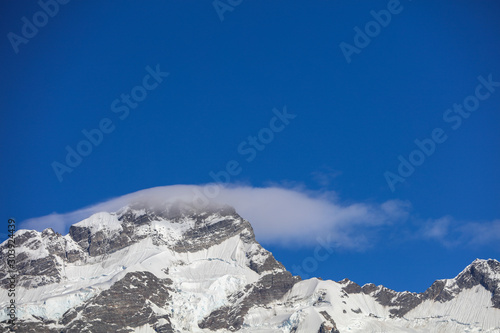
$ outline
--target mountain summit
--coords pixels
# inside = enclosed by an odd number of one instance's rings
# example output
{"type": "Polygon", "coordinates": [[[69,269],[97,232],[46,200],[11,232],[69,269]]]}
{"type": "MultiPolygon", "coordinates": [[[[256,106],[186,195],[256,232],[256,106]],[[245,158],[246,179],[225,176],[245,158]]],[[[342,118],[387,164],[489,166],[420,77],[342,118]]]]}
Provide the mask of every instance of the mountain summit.
{"type": "MultiPolygon", "coordinates": [[[[309,333],[370,332],[500,332],[500,263],[495,260],[476,260],[454,279],[438,280],[424,293],[397,292],[371,284],[360,286],[347,279],[338,282],[315,279],[303,280],[293,275],[256,241],[251,225],[230,206],[215,205],[202,209],[180,202],[157,205],[138,202],[112,212],[101,212],[71,226],[68,234],[64,236],[49,229],[43,231],[21,230],[16,233],[16,263],[19,275],[17,284],[18,332],[145,332],[305,332],[309,333]]],[[[8,302],[8,277],[6,273],[7,241],[0,245],[1,268],[0,275],[2,308],[6,309],[8,302]]],[[[0,313],[0,327],[7,331],[7,310],[0,313]]]]}

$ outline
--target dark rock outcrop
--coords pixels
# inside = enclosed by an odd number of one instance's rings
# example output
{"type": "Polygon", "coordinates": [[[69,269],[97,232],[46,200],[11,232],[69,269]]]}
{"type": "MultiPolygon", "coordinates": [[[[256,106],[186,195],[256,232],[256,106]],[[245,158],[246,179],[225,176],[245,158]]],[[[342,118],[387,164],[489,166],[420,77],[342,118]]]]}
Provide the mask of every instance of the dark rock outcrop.
{"type": "Polygon", "coordinates": [[[451,282],[451,286],[447,287],[446,280],[436,280],[424,293],[397,292],[382,286],[376,286],[373,284],[367,284],[362,287],[355,283],[347,279],[339,282],[345,285],[342,289],[345,293],[350,294],[364,293],[375,298],[380,305],[390,307],[390,312],[393,317],[402,317],[410,311],[426,300],[431,300],[439,302],[446,302],[452,300],[461,290],[470,289],[478,285],[482,286],[492,294],[491,300],[494,308],[500,308],[500,281],[490,277],[491,273],[496,274],[500,274],[500,261],[491,260],[476,260],[462,272],[451,282]]]}
{"type": "Polygon", "coordinates": [[[198,324],[200,328],[207,328],[211,330],[215,330],[224,328],[228,328],[232,331],[236,331],[240,329],[244,322],[244,317],[252,306],[264,306],[271,302],[279,299],[285,295],[301,278],[293,276],[288,271],[282,271],[265,275],[255,283],[247,285],[242,292],[237,293],[229,297],[229,302],[232,306],[225,306],[214,311],[198,324]]]}
{"type": "Polygon", "coordinates": [[[64,332],[68,333],[88,331],[93,332],[131,332],[125,327],[139,327],[145,324],[149,324],[154,327],[160,326],[157,321],[161,318],[165,319],[168,323],[160,325],[163,332],[173,332],[168,316],[156,316],[153,309],[153,304],[161,308],[167,305],[171,298],[169,286],[172,282],[167,279],[161,280],[149,272],[126,273],[125,277],[113,284],[110,289],[104,291],[97,296],[80,306],[65,313],[59,323],[65,327],[64,332]]]}
{"type": "Polygon", "coordinates": [[[318,331],[318,333],[340,333],[333,318],[325,311],[321,311],[320,313],[325,319],[325,320],[321,325],[318,331]]]}

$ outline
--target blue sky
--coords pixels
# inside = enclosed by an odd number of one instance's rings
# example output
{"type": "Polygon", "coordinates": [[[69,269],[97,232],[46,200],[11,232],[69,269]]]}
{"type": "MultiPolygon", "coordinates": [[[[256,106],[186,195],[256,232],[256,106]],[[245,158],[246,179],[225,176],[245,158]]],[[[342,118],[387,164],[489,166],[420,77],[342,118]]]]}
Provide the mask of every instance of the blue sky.
{"type": "MultiPolygon", "coordinates": [[[[337,280],[347,277],[361,284],[371,282],[399,290],[422,291],[436,279],[452,277],[477,257],[499,259],[500,223],[500,112],[500,39],[499,4],[494,1],[470,2],[374,1],[361,4],[350,1],[219,1],[216,9],[212,1],[131,1],[123,2],[71,1],[64,5],[42,0],[51,15],[44,15],[39,2],[10,0],[1,3],[0,22],[2,41],[0,52],[2,163],[0,203],[3,215],[2,240],[6,237],[9,216],[20,222],[54,213],[64,214],[146,188],[179,184],[206,184],[214,181],[210,174],[231,168],[230,182],[244,188],[283,188],[306,200],[326,200],[328,208],[383,210],[383,204],[391,201],[406,212],[399,217],[384,213],[379,224],[370,222],[374,215],[359,215],[364,222],[342,231],[366,237],[366,242],[350,244],[334,241],[336,248],[307,275],[337,280]],[[418,164],[404,178],[398,171],[400,157],[418,164]],[[67,148],[91,153],[67,165],[67,148]],[[387,183],[387,171],[405,180],[387,183]],[[94,133],[94,144],[80,143],[89,139],[81,132],[94,133]],[[341,45],[357,49],[346,57],[341,45]],[[415,139],[428,144],[419,153],[415,139]],[[465,104],[468,110],[456,111],[454,104],[465,104]]],[[[265,227],[256,236],[289,269],[310,263],[319,241],[300,242],[294,237],[268,237],[265,227]]],[[[286,201],[276,207],[287,210],[286,201]]]]}

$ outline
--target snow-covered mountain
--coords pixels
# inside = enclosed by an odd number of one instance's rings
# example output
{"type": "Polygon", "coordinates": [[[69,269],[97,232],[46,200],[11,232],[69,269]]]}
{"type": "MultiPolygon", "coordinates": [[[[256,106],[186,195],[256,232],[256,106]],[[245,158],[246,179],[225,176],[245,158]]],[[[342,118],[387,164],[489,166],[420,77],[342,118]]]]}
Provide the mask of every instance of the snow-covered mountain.
{"type": "MultiPolygon", "coordinates": [[[[495,260],[476,260],[454,279],[436,281],[425,293],[398,292],[371,284],[360,286],[347,279],[338,282],[316,279],[302,280],[288,272],[271,254],[256,242],[251,225],[228,206],[215,206],[198,210],[188,204],[177,202],[154,207],[143,203],[135,203],[112,213],[101,212],[73,225],[65,237],[49,229],[43,231],[21,230],[16,233],[16,251],[19,274],[17,288],[18,332],[235,332],[302,332],[306,333],[367,332],[500,332],[500,263],[495,260]]],[[[0,305],[3,310],[0,314],[0,327],[7,332],[8,277],[6,271],[7,242],[0,245],[0,305]]]]}

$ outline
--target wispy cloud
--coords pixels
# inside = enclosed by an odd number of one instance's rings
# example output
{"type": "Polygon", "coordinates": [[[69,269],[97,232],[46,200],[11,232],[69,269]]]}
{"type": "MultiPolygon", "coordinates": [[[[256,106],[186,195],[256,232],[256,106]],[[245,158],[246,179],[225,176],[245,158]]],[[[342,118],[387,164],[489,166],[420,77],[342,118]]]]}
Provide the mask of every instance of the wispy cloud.
{"type": "Polygon", "coordinates": [[[462,226],[461,231],[465,234],[463,235],[468,235],[468,240],[469,244],[473,245],[494,244],[498,245],[500,242],[500,218],[492,221],[479,223],[480,222],[476,222],[468,223],[462,226]]]}
{"type": "Polygon", "coordinates": [[[449,233],[450,225],[452,221],[452,216],[446,216],[438,219],[431,219],[427,220],[424,226],[420,235],[424,237],[424,238],[441,240],[445,238],[449,233]]]}
{"type": "Polygon", "coordinates": [[[330,167],[326,166],[322,166],[320,169],[313,172],[311,174],[312,179],[318,184],[323,187],[329,186],[335,178],[339,177],[342,173],[341,171],[333,169],[330,167]]]}
{"type": "MultiPolygon", "coordinates": [[[[378,204],[372,203],[343,203],[334,192],[310,191],[300,187],[286,188],[275,186],[265,187],[231,186],[221,187],[215,201],[233,206],[241,216],[251,222],[259,241],[277,243],[284,245],[302,245],[313,244],[318,237],[328,233],[334,236],[330,238],[339,245],[348,247],[362,243],[358,240],[368,237],[363,232],[373,228],[405,221],[408,217],[410,205],[406,202],[393,200],[378,204]]],[[[208,186],[179,185],[151,188],[116,198],[69,213],[60,214],[56,213],[23,221],[21,228],[41,230],[50,227],[61,233],[66,233],[70,225],[80,221],[95,213],[103,211],[113,212],[133,202],[144,201],[154,204],[179,200],[192,202],[197,193],[203,192],[208,186]]]]}
{"type": "Polygon", "coordinates": [[[438,219],[430,219],[426,221],[419,235],[423,238],[437,241],[446,247],[451,248],[459,246],[482,246],[496,244],[500,243],[500,220],[496,219],[491,221],[459,221],[450,216],[445,216],[438,219]]]}
{"type": "Polygon", "coordinates": [[[265,187],[255,187],[244,185],[224,186],[209,184],[204,186],[188,185],[180,185],[151,188],[108,200],[76,211],[62,214],[56,213],[23,221],[19,224],[22,228],[40,230],[50,227],[63,234],[67,232],[70,225],[78,222],[98,212],[115,212],[128,205],[137,202],[146,202],[154,206],[176,201],[193,202],[203,193],[207,193],[217,188],[218,195],[212,201],[233,206],[241,216],[251,222],[258,240],[267,244],[271,243],[286,246],[304,246],[317,244],[318,239],[326,240],[337,247],[362,250],[375,245],[376,240],[385,235],[400,233],[399,238],[437,241],[446,247],[467,246],[475,246],[500,243],[500,220],[485,222],[460,222],[448,215],[437,219],[418,220],[410,214],[411,206],[408,201],[390,200],[382,203],[354,202],[344,202],[334,191],[311,191],[301,185],[286,188],[282,185],[272,185],[265,187]]]}

